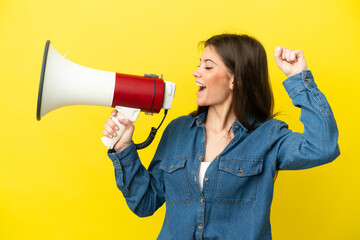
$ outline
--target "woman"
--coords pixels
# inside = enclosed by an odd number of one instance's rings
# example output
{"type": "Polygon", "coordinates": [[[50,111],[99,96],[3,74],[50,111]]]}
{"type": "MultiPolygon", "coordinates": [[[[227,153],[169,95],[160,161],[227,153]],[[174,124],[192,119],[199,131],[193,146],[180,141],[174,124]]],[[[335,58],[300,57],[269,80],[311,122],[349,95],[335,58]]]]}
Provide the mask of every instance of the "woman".
{"type": "MultiPolygon", "coordinates": [[[[213,37],[204,42],[205,48],[201,56],[200,65],[193,74],[199,87],[197,94],[198,111],[194,114],[177,118],[170,123],[164,132],[155,155],[147,171],[141,163],[132,140],[134,127],[128,120],[118,120],[127,127],[125,133],[108,155],[113,160],[117,185],[122,192],[131,210],[140,217],[150,216],[166,201],[166,216],[158,239],[271,239],[270,210],[273,193],[273,180],[276,175],[277,170],[302,169],[313,167],[330,162],[339,155],[337,127],[331,109],[324,96],[317,87],[301,51],[277,47],[274,52],[277,65],[288,77],[283,84],[295,106],[302,108],[300,119],[304,125],[303,134],[292,132],[284,122],[272,118],[273,100],[268,77],[267,60],[264,48],[257,40],[245,35],[224,34],[213,37]]],[[[103,132],[105,136],[115,135],[116,124],[109,118],[103,132]]]]}

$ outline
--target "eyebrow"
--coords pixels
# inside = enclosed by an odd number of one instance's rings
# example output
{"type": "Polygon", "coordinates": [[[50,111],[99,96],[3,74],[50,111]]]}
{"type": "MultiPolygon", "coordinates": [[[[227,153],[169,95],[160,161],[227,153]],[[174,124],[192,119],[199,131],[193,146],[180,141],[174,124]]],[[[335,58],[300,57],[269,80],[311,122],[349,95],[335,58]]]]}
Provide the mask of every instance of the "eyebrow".
{"type": "MultiPolygon", "coordinates": [[[[214,63],[216,65],[217,65],[213,60],[209,59],[205,59],[204,62],[210,61],[214,63]]],[[[200,60],[201,62],[201,57],[200,60]]]]}

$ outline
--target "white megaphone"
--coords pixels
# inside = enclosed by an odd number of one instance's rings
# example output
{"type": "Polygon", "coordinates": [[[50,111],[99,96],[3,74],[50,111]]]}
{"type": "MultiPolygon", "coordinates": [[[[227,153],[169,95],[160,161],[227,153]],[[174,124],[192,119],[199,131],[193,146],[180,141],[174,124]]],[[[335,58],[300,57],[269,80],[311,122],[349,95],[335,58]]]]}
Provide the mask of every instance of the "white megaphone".
{"type": "MultiPolygon", "coordinates": [[[[110,150],[123,134],[125,127],[118,122],[117,118],[126,118],[135,123],[140,111],[148,113],[159,113],[161,108],[165,109],[166,116],[167,110],[171,108],[175,92],[176,84],[171,82],[167,82],[155,75],[138,76],[98,70],[79,65],[68,60],[54,49],[48,40],[45,46],[40,81],[37,108],[37,120],[39,120],[46,114],[60,107],[72,105],[93,105],[114,107],[118,110],[118,115],[112,119],[118,126],[117,136],[113,138],[103,137],[102,141],[110,150]]],[[[148,139],[144,143],[136,145],[138,149],[144,148],[151,143],[159,126],[157,129],[153,127],[148,139]]]]}

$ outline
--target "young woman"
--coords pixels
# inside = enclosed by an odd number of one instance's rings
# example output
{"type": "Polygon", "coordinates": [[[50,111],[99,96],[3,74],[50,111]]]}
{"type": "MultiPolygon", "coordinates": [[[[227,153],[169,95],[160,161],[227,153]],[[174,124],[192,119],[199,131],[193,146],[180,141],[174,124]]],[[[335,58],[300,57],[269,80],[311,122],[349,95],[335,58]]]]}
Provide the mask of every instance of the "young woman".
{"type": "MultiPolygon", "coordinates": [[[[273,180],[278,170],[301,169],[309,168],[330,162],[339,155],[337,126],[330,107],[323,94],[319,91],[309,70],[301,50],[291,50],[280,46],[275,49],[275,60],[277,65],[288,77],[283,83],[294,105],[301,108],[301,121],[304,125],[304,133],[296,133],[289,130],[287,124],[273,118],[273,99],[269,80],[266,54],[262,45],[255,39],[246,35],[225,34],[212,37],[203,43],[205,48],[201,56],[200,65],[194,72],[195,82],[199,87],[197,94],[198,111],[194,114],[177,118],[167,126],[148,170],[142,165],[132,140],[134,127],[128,120],[118,120],[127,127],[124,135],[108,153],[114,165],[117,185],[122,192],[131,210],[140,217],[152,215],[166,201],[166,216],[158,239],[271,239],[270,210],[273,193],[273,180]]],[[[114,135],[116,124],[108,118],[103,133],[106,137],[114,135]]]]}

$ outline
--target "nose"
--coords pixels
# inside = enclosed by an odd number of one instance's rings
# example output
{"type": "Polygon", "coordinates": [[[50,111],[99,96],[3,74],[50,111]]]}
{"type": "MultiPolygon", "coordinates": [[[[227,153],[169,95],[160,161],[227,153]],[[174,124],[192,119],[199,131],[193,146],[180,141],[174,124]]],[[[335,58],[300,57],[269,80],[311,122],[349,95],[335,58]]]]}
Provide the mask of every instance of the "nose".
{"type": "Polygon", "coordinates": [[[199,78],[201,75],[198,67],[193,73],[193,76],[197,78],[199,78]]]}

